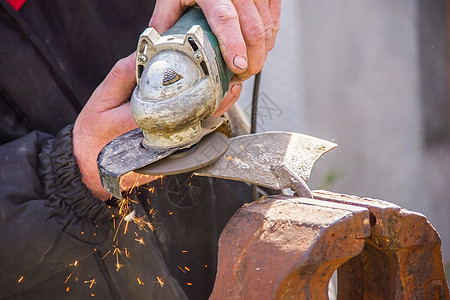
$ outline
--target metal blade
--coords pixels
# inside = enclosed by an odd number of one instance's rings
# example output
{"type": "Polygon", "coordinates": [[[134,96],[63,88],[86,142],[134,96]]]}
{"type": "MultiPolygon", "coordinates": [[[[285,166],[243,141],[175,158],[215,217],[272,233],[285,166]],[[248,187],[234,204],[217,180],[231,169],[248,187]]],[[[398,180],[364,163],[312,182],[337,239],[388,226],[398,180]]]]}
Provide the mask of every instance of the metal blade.
{"type": "Polygon", "coordinates": [[[313,165],[320,156],[337,146],[336,144],[317,138],[297,133],[285,132],[266,132],[262,133],[241,136],[230,139],[230,146],[226,153],[214,163],[208,166],[195,171],[196,175],[222,178],[234,180],[243,181],[278,190],[286,188],[291,188],[300,196],[312,197],[306,183],[309,179],[313,165]]]}
{"type": "Polygon", "coordinates": [[[149,149],[145,148],[142,144],[143,138],[143,132],[138,128],[120,136],[112,141],[103,148],[98,156],[97,163],[100,175],[101,183],[105,190],[107,191],[115,197],[121,199],[120,182],[123,175],[129,172],[164,158],[178,150],[179,148],[174,148],[161,150],[149,149]]]}

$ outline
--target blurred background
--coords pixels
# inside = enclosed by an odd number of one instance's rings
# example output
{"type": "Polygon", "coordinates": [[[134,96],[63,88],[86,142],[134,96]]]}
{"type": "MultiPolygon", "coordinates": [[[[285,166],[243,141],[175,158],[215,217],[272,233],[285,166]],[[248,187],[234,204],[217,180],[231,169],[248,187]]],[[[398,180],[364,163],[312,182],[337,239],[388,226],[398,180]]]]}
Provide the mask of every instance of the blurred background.
{"type": "MultiPolygon", "coordinates": [[[[281,26],[275,49],[270,53],[261,78],[258,123],[258,132],[273,130],[295,131],[333,141],[340,146],[320,159],[313,170],[309,186],[313,189],[321,189],[390,201],[410,210],[424,214],[442,237],[444,261],[448,270],[450,263],[450,155],[449,40],[450,1],[387,0],[369,1],[282,0],[281,26]]],[[[245,85],[239,104],[246,113],[250,114],[253,83],[250,79],[245,85]]]]}

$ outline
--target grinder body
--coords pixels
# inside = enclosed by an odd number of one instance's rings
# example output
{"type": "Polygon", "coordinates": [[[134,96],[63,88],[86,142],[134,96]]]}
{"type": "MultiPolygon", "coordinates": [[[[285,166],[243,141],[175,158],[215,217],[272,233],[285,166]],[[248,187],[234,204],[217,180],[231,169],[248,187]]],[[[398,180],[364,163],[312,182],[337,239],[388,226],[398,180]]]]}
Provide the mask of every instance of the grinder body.
{"type": "Polygon", "coordinates": [[[99,154],[97,161],[101,181],[104,188],[117,198],[121,197],[120,184],[122,176],[132,171],[145,174],[166,175],[188,172],[212,163],[225,153],[229,145],[228,139],[221,134],[213,131],[223,124],[224,118],[212,116],[226,93],[232,74],[222,58],[217,40],[211,30],[201,9],[197,6],[190,7],[176,24],[161,36],[154,28],[147,28],[140,36],[136,53],[136,74],[137,84],[131,96],[131,110],[134,118],[139,127],[118,137],[105,146],[99,154]]]}
{"type": "Polygon", "coordinates": [[[174,26],[162,35],[152,28],[145,30],[140,37],[137,49],[136,62],[136,71],[137,85],[132,95],[131,106],[133,116],[144,135],[143,146],[154,149],[166,149],[176,147],[187,147],[198,142],[205,135],[211,132],[211,128],[205,128],[202,124],[217,108],[228,88],[229,82],[233,74],[229,70],[222,57],[217,40],[211,30],[202,11],[197,5],[187,11],[174,26]]]}

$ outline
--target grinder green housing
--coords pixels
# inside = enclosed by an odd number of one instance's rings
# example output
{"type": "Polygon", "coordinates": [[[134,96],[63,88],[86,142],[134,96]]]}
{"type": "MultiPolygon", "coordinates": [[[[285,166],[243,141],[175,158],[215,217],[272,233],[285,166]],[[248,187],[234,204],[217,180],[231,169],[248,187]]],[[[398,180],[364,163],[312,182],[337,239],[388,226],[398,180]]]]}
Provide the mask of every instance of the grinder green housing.
{"type": "Polygon", "coordinates": [[[233,74],[229,69],[223,59],[217,39],[213,33],[202,11],[198,5],[195,5],[187,10],[185,14],[179,19],[175,25],[163,34],[163,36],[172,35],[184,35],[187,33],[186,29],[198,24],[206,35],[215,53],[215,58],[217,66],[219,70],[219,74],[221,81],[223,93],[225,93],[228,89],[228,85],[233,74]]]}

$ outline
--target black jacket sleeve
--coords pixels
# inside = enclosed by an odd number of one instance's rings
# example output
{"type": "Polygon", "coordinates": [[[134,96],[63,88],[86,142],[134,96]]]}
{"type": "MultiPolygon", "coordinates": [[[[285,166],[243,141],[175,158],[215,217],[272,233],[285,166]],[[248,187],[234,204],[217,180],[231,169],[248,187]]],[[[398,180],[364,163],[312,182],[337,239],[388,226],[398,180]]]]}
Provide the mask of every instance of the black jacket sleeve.
{"type": "Polygon", "coordinates": [[[81,176],[72,152],[72,126],[67,126],[55,137],[35,131],[0,147],[0,235],[1,239],[0,254],[0,298],[16,293],[19,289],[23,289],[43,281],[92,252],[94,248],[105,240],[111,230],[112,222],[111,212],[105,204],[93,196],[81,181],[81,176]]]}

